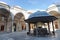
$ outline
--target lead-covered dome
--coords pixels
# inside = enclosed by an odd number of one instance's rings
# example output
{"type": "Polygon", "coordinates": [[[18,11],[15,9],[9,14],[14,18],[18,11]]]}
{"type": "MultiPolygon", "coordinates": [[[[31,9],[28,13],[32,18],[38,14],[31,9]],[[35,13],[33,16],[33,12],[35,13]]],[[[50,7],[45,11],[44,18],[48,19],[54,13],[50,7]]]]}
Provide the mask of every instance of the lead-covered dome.
{"type": "Polygon", "coordinates": [[[7,6],[7,3],[0,1],[1,4],[6,4],[7,6]]]}
{"type": "Polygon", "coordinates": [[[29,17],[29,18],[36,17],[46,16],[50,16],[50,14],[49,14],[45,11],[38,11],[34,13],[32,13],[29,17]]]}
{"type": "Polygon", "coordinates": [[[26,20],[25,21],[29,23],[33,23],[42,22],[44,23],[51,22],[57,19],[57,18],[51,15],[45,11],[38,11],[30,15],[28,19],[26,20]]]}

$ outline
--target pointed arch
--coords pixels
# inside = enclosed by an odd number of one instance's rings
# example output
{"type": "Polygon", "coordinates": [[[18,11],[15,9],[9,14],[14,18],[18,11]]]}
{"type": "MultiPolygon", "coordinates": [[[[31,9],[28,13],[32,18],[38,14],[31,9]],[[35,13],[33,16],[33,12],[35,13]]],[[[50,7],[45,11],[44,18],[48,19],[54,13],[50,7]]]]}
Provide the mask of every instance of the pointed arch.
{"type": "Polygon", "coordinates": [[[14,17],[14,23],[18,26],[15,27],[17,32],[17,27],[19,26],[19,29],[18,30],[25,30],[26,29],[25,20],[24,22],[25,18],[23,14],[24,13],[17,13],[14,17]]]}

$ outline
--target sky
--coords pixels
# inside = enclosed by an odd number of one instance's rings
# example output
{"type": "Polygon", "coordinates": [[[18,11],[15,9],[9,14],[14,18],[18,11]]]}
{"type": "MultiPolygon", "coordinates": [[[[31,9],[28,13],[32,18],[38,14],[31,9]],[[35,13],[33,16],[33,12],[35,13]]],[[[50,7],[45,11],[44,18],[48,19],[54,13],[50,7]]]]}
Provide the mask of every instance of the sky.
{"type": "Polygon", "coordinates": [[[46,10],[51,4],[60,2],[60,0],[0,0],[1,1],[2,1],[8,4],[8,5],[13,6],[17,5],[23,8],[23,9],[30,10],[46,10]]]}

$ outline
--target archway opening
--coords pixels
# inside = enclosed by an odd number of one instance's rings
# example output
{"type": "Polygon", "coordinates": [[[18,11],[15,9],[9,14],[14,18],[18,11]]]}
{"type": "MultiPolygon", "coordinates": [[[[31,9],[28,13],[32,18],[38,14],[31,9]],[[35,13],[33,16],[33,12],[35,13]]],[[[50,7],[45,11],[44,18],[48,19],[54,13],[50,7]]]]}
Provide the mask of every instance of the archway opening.
{"type": "Polygon", "coordinates": [[[60,13],[56,11],[50,11],[49,13],[54,16],[58,18],[58,20],[54,21],[54,25],[55,29],[59,29],[60,19],[60,13]]]}
{"type": "Polygon", "coordinates": [[[10,13],[10,11],[8,11],[8,10],[4,8],[0,8],[0,27],[1,31],[6,31],[6,33],[8,28],[7,24],[10,13]],[[1,27],[1,25],[2,25],[2,26],[1,27]]]}
{"type": "Polygon", "coordinates": [[[25,18],[24,15],[21,13],[17,13],[14,17],[14,23],[16,23],[16,31],[25,30],[26,30],[25,20],[24,22],[25,18]]]}
{"type": "Polygon", "coordinates": [[[14,29],[14,33],[16,30],[16,23],[13,23],[14,29]]]}
{"type": "Polygon", "coordinates": [[[59,14],[57,11],[50,11],[49,13],[54,16],[60,16],[60,12],[59,14]]]}
{"type": "Polygon", "coordinates": [[[4,31],[4,25],[1,25],[1,31],[4,31]]]}

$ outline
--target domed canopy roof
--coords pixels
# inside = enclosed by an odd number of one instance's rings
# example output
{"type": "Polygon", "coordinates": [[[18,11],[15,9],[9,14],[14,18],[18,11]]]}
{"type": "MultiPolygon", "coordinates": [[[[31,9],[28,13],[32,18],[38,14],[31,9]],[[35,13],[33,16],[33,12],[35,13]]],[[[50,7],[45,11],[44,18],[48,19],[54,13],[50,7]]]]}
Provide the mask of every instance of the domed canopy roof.
{"type": "Polygon", "coordinates": [[[40,22],[46,23],[47,22],[51,22],[57,19],[57,18],[51,15],[44,11],[38,11],[30,15],[28,19],[26,20],[25,21],[29,23],[33,23],[40,22]]]}
{"type": "Polygon", "coordinates": [[[38,11],[34,13],[29,16],[29,18],[36,17],[47,16],[51,16],[51,15],[44,11],[38,11]]]}

